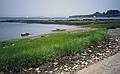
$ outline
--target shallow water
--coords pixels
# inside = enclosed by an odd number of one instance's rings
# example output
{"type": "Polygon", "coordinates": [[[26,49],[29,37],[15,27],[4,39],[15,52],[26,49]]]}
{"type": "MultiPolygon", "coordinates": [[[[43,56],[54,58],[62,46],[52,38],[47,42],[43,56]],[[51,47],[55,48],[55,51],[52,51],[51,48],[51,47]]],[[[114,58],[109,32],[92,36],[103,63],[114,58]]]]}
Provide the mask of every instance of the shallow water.
{"type": "Polygon", "coordinates": [[[69,29],[77,27],[75,26],[62,25],[56,24],[34,24],[20,23],[0,23],[0,39],[1,41],[6,40],[14,39],[23,38],[22,36],[21,38],[21,33],[26,33],[27,32],[31,34],[31,35],[27,37],[37,36],[43,34],[53,33],[52,32],[51,30],[54,30],[58,28],[59,29],[69,29]]]}

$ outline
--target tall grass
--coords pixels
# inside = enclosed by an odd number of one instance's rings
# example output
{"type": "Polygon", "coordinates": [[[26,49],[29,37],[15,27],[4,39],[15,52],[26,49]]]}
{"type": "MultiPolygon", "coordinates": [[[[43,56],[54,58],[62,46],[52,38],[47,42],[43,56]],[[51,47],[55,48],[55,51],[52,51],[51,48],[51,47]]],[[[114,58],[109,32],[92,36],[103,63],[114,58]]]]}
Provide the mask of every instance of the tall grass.
{"type": "Polygon", "coordinates": [[[98,28],[104,28],[111,29],[120,28],[120,23],[115,23],[113,24],[92,24],[86,25],[82,25],[80,26],[85,27],[98,28]]]}
{"type": "Polygon", "coordinates": [[[72,54],[79,53],[85,49],[86,48],[92,45],[95,45],[102,42],[106,38],[107,34],[107,30],[105,29],[99,29],[95,31],[86,32],[82,33],[78,32],[69,32],[61,34],[55,34],[46,36],[48,37],[43,37],[32,39],[23,39],[14,41],[10,41],[0,42],[0,70],[19,70],[26,67],[37,66],[37,65],[46,61],[51,60],[59,56],[65,55],[68,54],[72,54]]]}

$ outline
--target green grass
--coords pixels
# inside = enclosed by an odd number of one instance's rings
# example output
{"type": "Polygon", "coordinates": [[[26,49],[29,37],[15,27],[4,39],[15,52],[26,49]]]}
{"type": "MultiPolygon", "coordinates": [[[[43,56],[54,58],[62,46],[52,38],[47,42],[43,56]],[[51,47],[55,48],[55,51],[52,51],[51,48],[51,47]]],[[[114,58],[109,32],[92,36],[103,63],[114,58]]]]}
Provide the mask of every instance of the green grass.
{"type": "Polygon", "coordinates": [[[120,20],[48,20],[48,22],[112,22],[117,23],[115,22],[120,22],[120,20]]]}
{"type": "Polygon", "coordinates": [[[72,25],[81,25],[83,23],[87,23],[86,24],[88,23],[93,24],[91,23],[102,24],[108,24],[112,23],[112,24],[116,23],[120,23],[120,20],[49,20],[45,22],[54,23],[76,23],[72,25]],[[77,23],[81,23],[81,24],[75,24],[77,23]]]}
{"type": "Polygon", "coordinates": [[[104,28],[111,29],[120,28],[120,23],[115,23],[113,24],[92,24],[86,25],[82,25],[80,26],[85,27],[98,28],[104,28]]]}
{"type": "Polygon", "coordinates": [[[7,70],[5,71],[14,70],[20,70],[20,69],[29,67],[36,66],[44,62],[49,60],[53,60],[55,58],[59,56],[70,54],[80,53],[81,52],[86,48],[92,46],[90,45],[95,45],[100,43],[104,40],[106,39],[107,35],[107,30],[105,29],[99,29],[95,31],[86,32],[82,33],[78,32],[69,32],[61,34],[56,34],[48,35],[47,37],[43,37],[32,39],[23,39],[12,41],[10,41],[0,42],[0,70],[7,70]]]}

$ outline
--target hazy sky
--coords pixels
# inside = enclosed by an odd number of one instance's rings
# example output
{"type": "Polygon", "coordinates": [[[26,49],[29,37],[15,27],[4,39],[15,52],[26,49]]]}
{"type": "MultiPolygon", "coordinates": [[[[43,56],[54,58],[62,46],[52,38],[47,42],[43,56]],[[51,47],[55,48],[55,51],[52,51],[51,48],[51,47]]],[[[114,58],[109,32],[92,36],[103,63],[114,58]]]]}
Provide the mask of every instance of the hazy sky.
{"type": "Polygon", "coordinates": [[[0,0],[0,16],[65,16],[81,14],[88,14],[93,13],[98,11],[101,12],[105,11],[109,9],[119,9],[120,11],[120,0],[0,0]]]}

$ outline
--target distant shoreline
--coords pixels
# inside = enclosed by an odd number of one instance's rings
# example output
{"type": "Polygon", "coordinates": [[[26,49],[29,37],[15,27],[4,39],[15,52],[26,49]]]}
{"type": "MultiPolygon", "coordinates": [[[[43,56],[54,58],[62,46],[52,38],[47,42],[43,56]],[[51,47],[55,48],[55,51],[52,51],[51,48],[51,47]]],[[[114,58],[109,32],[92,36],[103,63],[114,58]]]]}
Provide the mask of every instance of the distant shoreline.
{"type": "Polygon", "coordinates": [[[109,19],[103,18],[98,19],[92,18],[83,18],[82,20],[79,18],[63,19],[45,19],[47,20],[43,19],[8,19],[0,20],[0,22],[7,22],[11,23],[9,22],[23,23],[28,23],[29,24],[34,23],[47,24],[58,24],[71,25],[78,25],[83,24],[81,25],[94,24],[92,23],[97,24],[104,24],[109,23],[107,24],[112,23],[114,23],[111,21],[115,21],[113,20],[117,21],[115,20],[120,21],[120,16],[118,19],[114,19],[110,18],[109,19]],[[104,21],[105,22],[100,22],[100,21],[104,21]]]}

